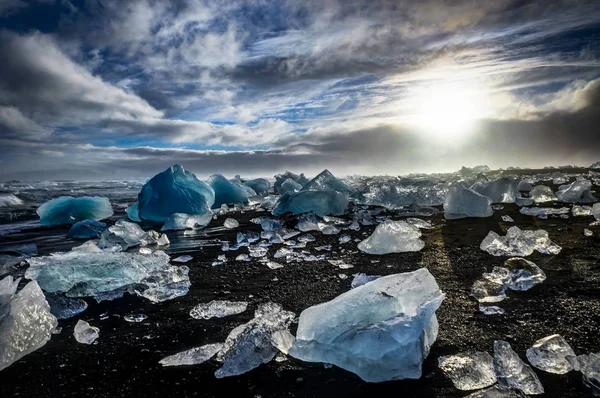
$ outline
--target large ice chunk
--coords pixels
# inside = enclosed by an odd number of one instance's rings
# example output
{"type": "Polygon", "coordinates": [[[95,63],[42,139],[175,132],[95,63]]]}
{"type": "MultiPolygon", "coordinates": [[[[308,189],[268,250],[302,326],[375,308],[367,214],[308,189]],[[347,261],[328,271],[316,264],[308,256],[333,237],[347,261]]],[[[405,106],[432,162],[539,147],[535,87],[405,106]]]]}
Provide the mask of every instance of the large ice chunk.
{"type": "Polygon", "coordinates": [[[532,365],[537,368],[550,373],[563,374],[570,372],[572,370],[579,370],[579,363],[576,355],[568,343],[562,336],[555,334],[536,341],[532,347],[527,350],[526,354],[527,358],[532,365]]]}
{"type": "Polygon", "coordinates": [[[29,282],[19,293],[15,294],[19,281],[8,276],[0,281],[0,370],[10,366],[14,362],[45,345],[50,339],[53,331],[57,326],[57,318],[51,314],[50,308],[42,291],[36,281],[29,282]]]}
{"type": "Polygon", "coordinates": [[[172,366],[193,365],[200,364],[210,359],[222,349],[223,345],[222,343],[213,343],[183,351],[166,357],[159,361],[160,364],[164,366],[172,366]]]}
{"type": "Polygon", "coordinates": [[[248,187],[243,187],[241,184],[228,180],[223,176],[219,174],[214,174],[209,179],[209,183],[215,193],[215,200],[212,208],[218,208],[224,204],[247,203],[250,196],[254,196],[257,194],[248,187]],[[247,191],[249,188],[252,192],[247,191]]]}
{"type": "Polygon", "coordinates": [[[255,312],[255,318],[245,324],[239,326],[231,331],[218,355],[218,359],[223,360],[223,366],[214,373],[217,378],[239,375],[254,369],[263,363],[267,363],[273,359],[279,351],[272,342],[274,333],[283,330],[287,330],[295,315],[293,312],[285,311],[278,304],[267,303],[260,306],[255,312]]]}
{"type": "Polygon", "coordinates": [[[494,368],[496,376],[500,385],[519,390],[528,395],[536,395],[544,393],[544,389],[540,381],[534,371],[527,365],[520,358],[512,349],[509,343],[500,340],[494,342],[494,368]]]}
{"type": "Polygon", "coordinates": [[[48,201],[41,205],[36,211],[40,218],[40,224],[47,226],[71,224],[88,219],[93,220],[101,220],[109,217],[113,215],[113,209],[108,199],[104,197],[81,197],[75,198],[68,196],[63,196],[48,201]]]}
{"type": "Polygon", "coordinates": [[[205,214],[201,215],[193,215],[182,213],[175,213],[170,215],[165,222],[160,231],[176,230],[195,229],[199,229],[204,227],[209,224],[212,219],[213,215],[210,211],[205,214]]]}
{"type": "Polygon", "coordinates": [[[518,195],[517,184],[514,179],[508,177],[504,177],[496,180],[485,182],[478,182],[471,186],[471,189],[491,199],[492,203],[514,203],[516,198],[518,195]]]}
{"type": "Polygon", "coordinates": [[[547,186],[543,185],[536,186],[530,191],[529,196],[536,203],[543,203],[558,200],[551,188],[547,186]]]}
{"type": "Polygon", "coordinates": [[[95,296],[121,289],[127,289],[154,302],[158,302],[187,294],[190,284],[188,274],[189,269],[184,266],[177,267],[169,264],[169,256],[160,250],[148,255],[120,252],[85,252],[74,251],[66,253],[56,253],[52,255],[28,259],[30,266],[26,272],[25,277],[37,281],[42,289],[48,292],[64,293],[69,297],[88,297],[95,296]]]}
{"type": "Polygon", "coordinates": [[[344,214],[349,202],[348,197],[344,194],[333,191],[302,191],[298,192],[288,192],[282,195],[276,205],[272,212],[276,216],[281,215],[287,212],[291,212],[295,214],[300,214],[312,212],[319,216],[332,215],[340,215],[344,214]]]}
{"type": "Polygon", "coordinates": [[[421,233],[419,228],[404,221],[395,221],[387,220],[378,225],[372,235],[358,244],[358,249],[369,254],[382,254],[420,251],[426,244],[420,239],[421,233]]]}
{"type": "Polygon", "coordinates": [[[215,200],[215,194],[212,188],[203,182],[197,179],[195,175],[177,164],[156,175],[143,186],[138,196],[138,215],[140,219],[157,223],[164,223],[172,213],[184,213],[192,215],[202,215],[207,214],[215,200]]]}
{"type": "Polygon", "coordinates": [[[585,180],[580,180],[565,186],[561,186],[555,196],[561,201],[567,203],[593,203],[597,201],[597,198],[594,197],[591,192],[592,186],[592,182],[585,180]]]}
{"type": "Polygon", "coordinates": [[[543,230],[538,230],[534,231],[528,230],[522,230],[515,226],[508,229],[506,236],[502,237],[492,230],[481,243],[480,248],[495,256],[527,256],[531,254],[535,251],[545,254],[559,254],[562,248],[550,240],[547,232],[543,230]]]}
{"type": "Polygon", "coordinates": [[[273,186],[275,192],[278,193],[283,194],[282,189],[281,191],[281,186],[286,179],[291,179],[302,187],[302,186],[310,181],[302,174],[298,175],[288,171],[285,172],[285,173],[275,176],[276,181],[273,186]]]}
{"type": "Polygon", "coordinates": [[[72,226],[68,232],[67,236],[76,239],[86,239],[95,238],[99,237],[103,230],[107,228],[105,223],[93,220],[84,220],[76,223],[72,226]]]}
{"type": "Polygon", "coordinates": [[[476,351],[441,357],[437,360],[441,370],[450,378],[457,389],[466,391],[479,389],[490,386],[496,383],[497,379],[494,373],[493,359],[488,353],[476,351]]]}
{"type": "Polygon", "coordinates": [[[330,301],[309,308],[301,312],[295,344],[288,354],[304,361],[330,363],[355,373],[367,382],[378,382],[421,377],[421,366],[437,336],[438,328],[435,312],[444,298],[434,278],[426,268],[417,271],[386,276],[346,292],[330,301]]]}
{"type": "Polygon", "coordinates": [[[455,183],[450,187],[443,205],[445,218],[448,219],[457,219],[469,217],[488,217],[494,214],[491,206],[492,200],[486,196],[484,196],[466,187],[459,183],[455,183]]]}
{"type": "Polygon", "coordinates": [[[296,192],[301,190],[302,189],[302,185],[298,184],[297,182],[290,178],[288,178],[282,183],[281,184],[279,190],[280,193],[283,194],[287,192],[296,192]]]}

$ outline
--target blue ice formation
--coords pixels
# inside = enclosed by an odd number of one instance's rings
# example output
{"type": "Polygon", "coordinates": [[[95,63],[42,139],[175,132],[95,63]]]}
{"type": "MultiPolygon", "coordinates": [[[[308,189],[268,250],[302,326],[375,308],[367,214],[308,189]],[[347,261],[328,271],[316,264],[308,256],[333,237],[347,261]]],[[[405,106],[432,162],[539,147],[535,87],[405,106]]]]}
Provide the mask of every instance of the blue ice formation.
{"type": "Polygon", "coordinates": [[[302,187],[304,185],[310,181],[302,174],[298,175],[288,171],[285,172],[285,173],[274,176],[276,180],[273,186],[275,192],[282,194],[284,193],[281,188],[281,186],[287,179],[291,179],[302,187]]]}
{"type": "Polygon", "coordinates": [[[107,226],[105,223],[93,220],[87,220],[79,221],[72,226],[68,232],[67,236],[76,239],[86,239],[95,238],[99,237],[102,232],[107,226]]]}
{"type": "Polygon", "coordinates": [[[76,198],[68,196],[62,196],[46,202],[39,207],[36,211],[40,218],[41,225],[49,226],[71,224],[87,219],[94,220],[101,220],[109,217],[113,215],[113,209],[108,199],[104,197],[80,197],[76,198]]]}
{"type": "Polygon", "coordinates": [[[270,182],[266,179],[262,178],[258,178],[256,179],[243,181],[243,185],[244,184],[249,187],[258,195],[267,195],[269,191],[270,186],[270,182]]]}
{"type": "Polygon", "coordinates": [[[244,203],[248,203],[248,197],[257,195],[251,188],[243,186],[243,184],[228,180],[223,176],[219,174],[213,174],[209,179],[209,183],[215,194],[215,200],[212,208],[218,208],[223,204],[244,203]]]}
{"type": "Polygon", "coordinates": [[[142,221],[139,217],[139,206],[138,202],[136,202],[126,208],[126,213],[129,219],[136,222],[140,222],[142,221]]]}
{"type": "Polygon", "coordinates": [[[272,213],[277,216],[289,212],[296,214],[301,214],[313,211],[317,216],[333,215],[340,215],[344,214],[349,202],[348,197],[344,194],[333,191],[302,191],[296,192],[288,192],[282,195],[274,208],[272,213]]]}
{"type": "Polygon", "coordinates": [[[362,194],[355,189],[349,186],[332,174],[329,170],[325,169],[302,187],[302,191],[333,191],[345,194],[350,198],[363,199],[362,194]]]}

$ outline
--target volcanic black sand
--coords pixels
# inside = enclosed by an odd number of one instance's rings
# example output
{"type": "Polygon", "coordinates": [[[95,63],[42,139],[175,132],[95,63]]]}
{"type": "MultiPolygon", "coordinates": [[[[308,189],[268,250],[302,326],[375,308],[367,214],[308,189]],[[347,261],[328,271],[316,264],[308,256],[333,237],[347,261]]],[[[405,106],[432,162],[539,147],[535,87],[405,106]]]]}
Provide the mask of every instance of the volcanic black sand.
{"type": "MultiPolygon", "coordinates": [[[[271,270],[260,262],[235,262],[235,255],[248,252],[246,248],[227,253],[228,263],[217,266],[210,265],[221,252],[220,246],[187,252],[195,258],[188,263],[192,285],[188,296],[158,304],[152,304],[142,298],[129,296],[114,301],[97,304],[90,298],[90,308],[79,317],[59,323],[63,330],[43,347],[0,372],[0,396],[51,397],[59,396],[138,397],[146,396],[269,397],[293,396],[302,397],[392,396],[397,397],[461,397],[469,394],[457,390],[437,367],[437,357],[469,350],[493,352],[493,340],[507,340],[524,360],[526,349],[537,339],[556,333],[565,337],[577,354],[600,351],[598,332],[600,315],[600,228],[588,226],[593,217],[541,220],[521,215],[515,205],[506,205],[491,218],[445,221],[441,215],[428,218],[437,226],[431,230],[424,230],[425,247],[421,252],[372,256],[357,251],[355,241],[339,246],[339,235],[327,236],[313,231],[318,240],[307,245],[312,254],[319,254],[312,247],[328,244],[334,246],[329,259],[342,258],[354,265],[353,269],[341,270],[324,261],[286,264],[283,269],[271,270]],[[301,362],[292,358],[280,363],[273,361],[239,377],[216,379],[213,374],[219,365],[215,361],[195,366],[163,368],[158,362],[163,357],[200,345],[224,341],[231,329],[251,319],[256,304],[271,300],[298,314],[305,308],[331,299],[349,289],[353,272],[384,275],[414,270],[427,266],[447,296],[438,312],[439,336],[424,364],[422,379],[373,384],[365,383],[355,375],[339,368],[301,362]],[[524,229],[545,229],[563,249],[559,255],[535,254],[529,257],[545,271],[548,280],[526,292],[508,292],[509,298],[500,304],[506,311],[505,315],[483,315],[469,294],[472,283],[495,265],[502,265],[505,258],[493,257],[478,247],[490,229],[503,234],[512,224],[524,229]],[[194,305],[214,299],[245,300],[251,304],[246,313],[221,319],[195,320],[188,315],[194,305]],[[83,319],[100,328],[100,337],[94,345],[78,344],[73,337],[73,328],[78,318],[83,319]],[[131,313],[145,313],[149,318],[141,323],[127,323],[122,317],[131,313]],[[583,237],[584,226],[594,231],[594,237],[583,237]],[[501,215],[511,215],[516,223],[504,223],[501,215]],[[339,279],[339,273],[346,273],[349,279],[339,279]]],[[[552,375],[536,369],[548,397],[578,397],[591,395],[582,383],[580,373],[552,375]]],[[[218,226],[228,215],[241,221],[239,229],[214,233],[211,238],[234,241],[236,231],[261,230],[249,220],[266,213],[237,213],[219,216],[218,226]]],[[[74,244],[62,238],[67,229],[55,229],[57,246],[40,246],[41,255],[74,244]]],[[[357,231],[343,231],[361,240],[376,227],[370,226],[357,231]]],[[[3,238],[3,242],[25,239],[18,235],[3,238]]],[[[269,249],[270,259],[278,246],[269,249]]]]}

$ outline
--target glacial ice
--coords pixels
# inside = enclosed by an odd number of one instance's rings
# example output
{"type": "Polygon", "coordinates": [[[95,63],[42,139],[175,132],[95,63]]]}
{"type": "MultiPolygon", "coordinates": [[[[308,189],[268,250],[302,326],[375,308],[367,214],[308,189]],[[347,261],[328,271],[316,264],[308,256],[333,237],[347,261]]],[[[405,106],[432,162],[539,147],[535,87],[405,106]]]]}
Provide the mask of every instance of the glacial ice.
{"type": "Polygon", "coordinates": [[[363,273],[358,273],[356,274],[355,274],[353,279],[351,283],[351,288],[353,289],[380,278],[383,276],[379,275],[367,275],[363,273]]]}
{"type": "Polygon", "coordinates": [[[421,377],[421,366],[437,336],[438,326],[435,312],[444,298],[435,280],[426,268],[417,271],[383,277],[346,292],[330,301],[308,308],[301,313],[295,343],[290,352],[291,356],[305,361],[330,363],[352,372],[368,382],[378,382],[421,377]]]}
{"type": "Polygon", "coordinates": [[[243,183],[249,187],[258,195],[266,195],[269,193],[270,183],[267,179],[262,178],[258,178],[256,179],[255,179],[243,181],[243,183]]]}
{"type": "Polygon", "coordinates": [[[517,189],[518,191],[525,192],[530,192],[533,188],[533,186],[529,181],[525,180],[521,180],[518,184],[517,189]]]}
{"type": "Polygon", "coordinates": [[[223,347],[223,343],[215,343],[213,344],[209,344],[183,351],[166,357],[158,362],[165,367],[170,366],[195,365],[203,363],[215,356],[223,347]]]}
{"type": "Polygon", "coordinates": [[[420,239],[421,233],[418,228],[404,221],[395,221],[387,220],[377,226],[372,235],[358,244],[358,249],[369,254],[382,254],[419,251],[425,246],[425,242],[420,239]]]}
{"type": "Polygon", "coordinates": [[[530,191],[529,196],[536,203],[543,203],[558,200],[551,188],[547,186],[543,185],[536,186],[530,191]]]}
{"type": "Polygon", "coordinates": [[[190,312],[190,317],[197,319],[201,319],[222,318],[228,316],[235,315],[246,311],[248,304],[247,302],[234,302],[226,300],[214,300],[208,303],[202,303],[195,306],[190,312]]]}
{"type": "Polygon", "coordinates": [[[298,217],[298,222],[296,228],[303,232],[314,231],[319,230],[318,222],[314,212],[309,212],[303,214],[298,217]]]}
{"type": "Polygon", "coordinates": [[[588,229],[584,229],[584,236],[589,237],[593,236],[593,231],[592,231],[588,229]]]}
{"type": "Polygon", "coordinates": [[[283,174],[277,175],[275,177],[276,181],[273,186],[275,192],[281,194],[285,193],[283,192],[281,186],[287,179],[291,179],[302,187],[304,185],[309,181],[303,174],[298,175],[288,171],[283,174]]]}
{"type": "Polygon", "coordinates": [[[541,339],[535,342],[532,347],[527,350],[526,357],[533,366],[539,369],[551,373],[564,374],[574,370],[579,371],[579,363],[576,355],[568,343],[562,336],[555,334],[541,339]]]}
{"type": "Polygon", "coordinates": [[[0,280],[0,371],[25,356],[45,345],[50,339],[53,331],[58,325],[56,317],[50,313],[50,308],[42,291],[36,281],[31,281],[20,291],[16,293],[20,279],[14,280],[11,275],[0,280]]]}
{"type": "Polygon", "coordinates": [[[529,198],[521,197],[520,196],[515,199],[515,203],[519,206],[529,206],[533,204],[534,203],[533,199],[529,198]]]}
{"type": "Polygon", "coordinates": [[[215,194],[215,200],[212,208],[218,208],[223,204],[248,203],[248,197],[257,195],[253,191],[250,192],[240,184],[235,183],[228,180],[223,176],[219,174],[215,174],[209,177],[209,183],[215,194]]]}
{"type": "Polygon", "coordinates": [[[176,230],[195,229],[199,229],[204,227],[209,224],[212,219],[212,214],[210,211],[205,214],[201,215],[193,215],[182,213],[174,213],[169,216],[162,227],[160,231],[176,230]]]}
{"type": "Polygon", "coordinates": [[[291,193],[289,192],[282,195],[276,205],[272,212],[276,216],[289,212],[296,214],[300,214],[312,212],[319,216],[332,215],[340,215],[344,214],[349,202],[348,197],[344,194],[333,191],[302,191],[291,193]]]}
{"type": "Polygon", "coordinates": [[[68,232],[67,236],[76,239],[86,239],[95,238],[99,237],[103,230],[106,229],[106,224],[102,222],[97,221],[88,219],[88,220],[79,221],[72,226],[68,232]]]}
{"type": "Polygon", "coordinates": [[[138,202],[136,202],[126,208],[126,213],[129,219],[135,222],[139,222],[143,221],[139,218],[139,206],[138,202]]]}
{"type": "Polygon", "coordinates": [[[528,395],[536,395],[544,393],[544,389],[540,381],[534,371],[527,365],[520,358],[512,349],[509,343],[500,340],[494,342],[494,370],[497,378],[500,385],[519,390],[528,395]]]}
{"type": "Polygon", "coordinates": [[[151,230],[147,232],[143,231],[138,224],[123,220],[118,220],[115,224],[103,231],[100,238],[99,247],[104,248],[111,248],[115,246],[120,246],[124,250],[139,245],[144,246],[156,244],[165,245],[169,243],[168,238],[163,234],[159,234],[151,230]]]}
{"type": "Polygon", "coordinates": [[[78,320],[77,324],[75,325],[74,332],[74,336],[77,342],[84,344],[92,344],[99,336],[99,328],[90,326],[88,322],[82,320],[78,320]]]}
{"type": "Polygon", "coordinates": [[[494,267],[494,270],[499,269],[502,278],[502,282],[507,289],[518,291],[525,291],[546,280],[546,274],[536,264],[523,258],[515,257],[509,259],[504,263],[504,267],[494,267]]]}
{"type": "Polygon", "coordinates": [[[479,311],[483,313],[485,315],[501,315],[505,313],[504,309],[498,306],[488,306],[481,304],[479,304],[479,311]]]}
{"type": "Polygon", "coordinates": [[[592,186],[592,182],[585,180],[580,180],[568,185],[560,187],[558,192],[556,192],[556,197],[561,201],[567,203],[593,203],[597,201],[597,198],[594,197],[591,192],[592,186]]]}
{"type": "Polygon", "coordinates": [[[478,182],[471,186],[471,189],[476,192],[491,199],[492,203],[514,203],[515,199],[518,195],[517,184],[514,179],[508,177],[504,177],[496,180],[485,182],[478,182]]]}
{"type": "Polygon", "coordinates": [[[273,345],[272,338],[273,334],[282,330],[287,330],[295,315],[293,312],[285,311],[279,305],[272,303],[265,303],[255,310],[255,318],[246,323],[235,328],[231,331],[218,354],[217,359],[223,361],[223,366],[215,372],[215,377],[220,378],[239,375],[248,372],[263,363],[267,363],[275,357],[279,350],[273,345]]]}
{"type": "Polygon", "coordinates": [[[438,363],[441,370],[450,378],[457,389],[465,391],[484,388],[495,384],[497,380],[494,372],[493,359],[488,353],[475,351],[454,355],[439,357],[438,363]]]}
{"type": "Polygon", "coordinates": [[[180,165],[173,165],[168,169],[156,175],[143,186],[138,196],[138,214],[140,219],[157,223],[164,223],[172,213],[184,213],[192,215],[203,215],[209,212],[215,200],[215,193],[211,187],[196,178],[194,174],[186,170],[180,165]]]}
{"type": "Polygon", "coordinates": [[[571,210],[572,215],[576,217],[579,216],[591,216],[592,214],[592,207],[590,206],[583,206],[573,205],[572,209],[571,210]]]}
{"type": "Polygon", "coordinates": [[[113,215],[113,209],[108,199],[104,197],[80,197],[76,198],[68,196],[62,196],[46,202],[39,207],[36,212],[40,217],[40,221],[41,225],[48,226],[71,224],[88,219],[93,220],[101,220],[109,217],[113,215]]]}
{"type": "Polygon", "coordinates": [[[565,207],[557,209],[553,208],[528,207],[527,207],[522,207],[520,210],[520,214],[532,216],[542,219],[547,219],[549,215],[557,216],[560,215],[567,214],[570,212],[568,208],[565,207]]]}
{"type": "Polygon", "coordinates": [[[590,353],[588,356],[582,355],[577,358],[580,360],[581,366],[582,380],[584,384],[589,388],[594,396],[600,396],[600,353],[590,353]]]}
{"type": "Polygon", "coordinates": [[[51,313],[58,319],[69,319],[86,310],[88,306],[87,302],[81,299],[65,297],[60,294],[54,293],[46,293],[45,297],[50,307],[51,313]]]}
{"type": "Polygon", "coordinates": [[[236,220],[232,218],[227,218],[224,222],[223,226],[226,228],[231,229],[233,229],[239,227],[239,222],[236,220]]]}
{"type": "Polygon", "coordinates": [[[563,249],[550,240],[547,232],[543,230],[538,230],[534,231],[528,230],[522,230],[515,226],[508,229],[506,236],[502,237],[492,230],[482,242],[480,246],[481,249],[495,256],[520,256],[522,257],[530,255],[536,250],[543,254],[558,254],[563,249]]]}
{"type": "Polygon", "coordinates": [[[491,199],[463,186],[461,183],[455,183],[450,187],[443,205],[444,211],[444,215],[446,219],[457,219],[469,217],[488,217],[492,215],[493,211],[490,205],[492,203],[491,199]]]}
{"type": "Polygon", "coordinates": [[[187,294],[190,284],[188,274],[189,269],[184,266],[177,267],[169,264],[169,256],[160,250],[148,255],[130,253],[102,251],[97,253],[73,251],[65,253],[56,253],[50,256],[45,256],[28,259],[30,266],[25,274],[26,278],[37,281],[42,289],[48,292],[65,293],[67,297],[90,297],[125,289],[155,302],[163,301],[187,294]]]}
{"type": "Polygon", "coordinates": [[[296,192],[301,190],[302,189],[302,185],[298,184],[297,182],[290,178],[287,179],[281,183],[279,190],[280,193],[283,194],[287,192],[296,192]]]}
{"type": "Polygon", "coordinates": [[[302,191],[334,191],[339,193],[346,194],[350,198],[360,201],[362,200],[362,195],[355,188],[351,187],[333,175],[329,170],[325,169],[302,187],[302,191]]]}

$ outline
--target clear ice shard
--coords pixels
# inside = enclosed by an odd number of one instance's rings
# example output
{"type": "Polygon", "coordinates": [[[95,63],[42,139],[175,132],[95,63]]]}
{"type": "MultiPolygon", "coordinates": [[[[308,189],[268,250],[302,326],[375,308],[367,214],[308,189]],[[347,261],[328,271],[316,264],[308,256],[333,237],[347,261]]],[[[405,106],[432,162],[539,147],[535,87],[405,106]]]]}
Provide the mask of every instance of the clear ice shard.
{"type": "Polygon", "coordinates": [[[521,197],[520,196],[515,199],[515,203],[519,206],[529,206],[533,204],[534,203],[533,199],[529,198],[521,197]]]}
{"type": "Polygon", "coordinates": [[[574,370],[579,371],[579,363],[576,355],[568,343],[562,336],[556,334],[541,339],[535,342],[532,347],[527,350],[526,357],[533,366],[539,369],[551,373],[564,374],[574,370]]]}
{"type": "Polygon", "coordinates": [[[530,191],[529,196],[536,203],[543,203],[558,200],[551,188],[547,186],[543,185],[536,186],[530,191]]]}
{"type": "Polygon", "coordinates": [[[175,213],[170,215],[166,220],[164,224],[161,229],[161,231],[176,230],[195,229],[199,229],[204,227],[209,224],[212,219],[213,214],[210,211],[205,214],[201,215],[193,215],[182,213],[175,213]]]}
{"type": "Polygon", "coordinates": [[[297,183],[301,187],[309,181],[303,174],[298,175],[288,171],[283,174],[277,175],[275,177],[276,181],[273,186],[275,192],[280,194],[284,193],[281,187],[284,182],[288,179],[290,179],[297,183]]]}
{"type": "Polygon", "coordinates": [[[78,320],[77,324],[75,325],[74,332],[74,336],[77,342],[84,344],[92,344],[99,336],[99,328],[90,326],[88,322],[82,320],[78,320]]]}
{"type": "Polygon", "coordinates": [[[506,298],[505,289],[504,285],[495,281],[485,280],[478,280],[474,282],[471,290],[470,295],[476,299],[480,303],[496,303],[502,301],[506,298]]]}
{"type": "Polygon", "coordinates": [[[165,367],[170,366],[197,365],[205,362],[213,357],[222,349],[223,345],[222,343],[213,343],[183,351],[173,355],[167,356],[158,362],[165,367]]]}
{"type": "Polygon", "coordinates": [[[526,395],[517,390],[507,388],[499,385],[496,385],[480,391],[475,392],[463,398],[526,398],[526,395]]]}
{"type": "Polygon", "coordinates": [[[258,195],[268,195],[271,184],[267,179],[263,178],[258,178],[256,179],[255,179],[243,181],[244,184],[249,187],[258,195]]]}
{"type": "Polygon", "coordinates": [[[505,313],[504,309],[500,307],[496,306],[488,306],[481,304],[479,304],[479,311],[483,313],[485,315],[501,315],[505,313]]]}
{"type": "Polygon", "coordinates": [[[504,267],[494,267],[494,271],[499,270],[499,277],[501,277],[503,285],[508,289],[516,291],[525,291],[530,289],[534,286],[541,283],[546,280],[546,276],[542,269],[532,262],[523,258],[516,257],[508,259],[504,264],[504,267]]]}
{"type": "Polygon", "coordinates": [[[188,255],[183,255],[176,258],[172,259],[173,262],[184,263],[191,261],[193,258],[192,256],[188,255]]]}
{"type": "Polygon", "coordinates": [[[80,313],[86,310],[88,306],[87,302],[81,299],[65,297],[60,294],[54,293],[46,293],[46,297],[47,301],[50,306],[51,313],[57,317],[57,319],[66,319],[71,318],[80,313]]]}
{"type": "Polygon", "coordinates": [[[543,219],[547,219],[551,215],[560,215],[569,213],[569,209],[565,207],[557,209],[553,208],[526,207],[522,207],[519,212],[524,215],[534,216],[543,219]]]}
{"type": "Polygon", "coordinates": [[[100,220],[105,219],[113,215],[113,209],[108,199],[104,197],[80,197],[76,198],[68,196],[62,196],[46,202],[39,207],[36,211],[40,218],[41,225],[48,226],[71,224],[88,219],[93,220],[100,220]]]}
{"type": "Polygon", "coordinates": [[[525,394],[530,395],[544,394],[544,389],[540,381],[534,371],[526,364],[522,360],[512,349],[509,343],[500,340],[494,342],[494,370],[499,383],[501,385],[508,388],[513,388],[519,390],[525,394]]]}
{"type": "Polygon", "coordinates": [[[526,256],[530,255],[535,251],[545,254],[558,254],[563,249],[550,240],[547,232],[543,230],[538,230],[534,231],[528,230],[522,230],[515,226],[508,229],[506,236],[502,237],[492,230],[482,242],[480,246],[481,249],[495,256],[526,256]]]}
{"type": "Polygon", "coordinates": [[[201,319],[222,318],[228,316],[239,314],[247,310],[248,302],[235,302],[224,300],[214,300],[208,303],[202,303],[195,306],[190,312],[190,317],[197,319],[201,319]]]}
{"type": "Polygon", "coordinates": [[[215,200],[212,208],[219,208],[223,204],[247,203],[249,197],[257,195],[249,187],[245,187],[241,184],[228,180],[223,176],[219,174],[215,174],[209,177],[209,183],[215,194],[215,200]]]}
{"type": "Polygon", "coordinates": [[[348,197],[344,194],[333,191],[300,191],[292,193],[288,192],[282,195],[276,205],[272,212],[276,216],[282,215],[287,212],[298,214],[313,212],[317,215],[322,217],[326,215],[340,215],[344,214],[349,202],[348,197]]]}
{"type": "Polygon", "coordinates": [[[72,226],[68,232],[67,236],[76,239],[86,239],[95,238],[99,237],[102,232],[107,226],[105,223],[93,220],[84,220],[76,223],[72,226]]]}
{"type": "Polygon", "coordinates": [[[14,280],[11,275],[0,280],[0,371],[25,356],[45,345],[50,339],[53,331],[58,325],[56,317],[50,313],[50,308],[42,291],[36,281],[31,281],[20,291],[16,293],[20,279],[14,280]]]}
{"type": "Polygon", "coordinates": [[[163,234],[159,234],[152,230],[145,232],[138,224],[123,220],[118,220],[115,224],[103,231],[100,238],[99,247],[104,248],[111,248],[115,246],[119,246],[124,250],[139,245],[144,246],[156,244],[169,244],[168,239],[163,234]]]}
{"type": "Polygon", "coordinates": [[[316,305],[301,312],[295,344],[288,354],[303,361],[330,363],[352,372],[368,382],[378,382],[410,378],[417,379],[421,377],[421,366],[437,336],[438,328],[435,312],[445,298],[434,278],[427,269],[423,268],[416,271],[383,277],[346,292],[330,301],[316,305]]]}
{"type": "Polygon", "coordinates": [[[92,297],[125,289],[155,302],[163,301],[187,294],[190,284],[188,276],[189,269],[184,266],[177,267],[169,264],[169,256],[160,250],[148,255],[120,252],[86,252],[73,251],[65,253],[56,253],[52,255],[28,259],[30,266],[25,274],[26,278],[37,281],[43,290],[53,293],[65,293],[67,297],[92,297]]]}
{"type": "Polygon", "coordinates": [[[494,373],[493,358],[488,353],[476,351],[441,357],[438,360],[439,368],[450,378],[457,389],[465,391],[481,389],[495,384],[497,380],[494,373]]]}
{"type": "Polygon", "coordinates": [[[555,196],[561,201],[567,203],[593,203],[597,201],[597,198],[594,197],[591,192],[592,186],[592,182],[585,180],[580,180],[565,186],[561,186],[555,196]]]}
{"type": "Polygon", "coordinates": [[[215,377],[220,378],[239,375],[247,372],[257,367],[263,363],[267,363],[273,359],[280,350],[272,344],[273,336],[277,331],[287,330],[295,315],[293,312],[284,311],[279,304],[267,303],[260,306],[255,312],[255,318],[244,324],[237,327],[231,331],[218,354],[218,359],[223,361],[223,366],[215,372],[215,377]]]}
{"type": "Polygon", "coordinates": [[[578,357],[580,363],[583,383],[585,385],[589,388],[594,396],[600,396],[600,353],[591,353],[588,355],[582,355],[578,357]]]}
{"type": "Polygon", "coordinates": [[[478,193],[491,199],[492,203],[514,203],[516,198],[518,195],[517,184],[514,179],[508,177],[504,177],[496,180],[484,182],[478,182],[471,186],[471,189],[478,193]]]}
{"type": "Polygon", "coordinates": [[[426,244],[420,239],[421,233],[418,228],[404,221],[395,221],[387,220],[377,226],[372,235],[358,244],[358,249],[369,254],[378,254],[378,255],[390,253],[411,252],[420,251],[426,244]]]}
{"type": "Polygon", "coordinates": [[[227,218],[224,222],[224,224],[223,224],[225,228],[232,229],[239,227],[239,222],[236,220],[232,218],[227,218]]]}
{"type": "Polygon", "coordinates": [[[180,165],[173,165],[168,169],[156,175],[144,184],[138,196],[138,215],[140,219],[157,223],[164,223],[171,214],[182,213],[193,215],[203,215],[210,212],[210,208],[215,200],[215,193],[211,187],[196,178],[194,174],[186,170],[180,165]]]}
{"type": "Polygon", "coordinates": [[[471,217],[489,217],[493,215],[493,211],[491,207],[491,199],[473,190],[466,187],[459,183],[454,183],[449,189],[443,205],[444,211],[444,215],[446,219],[457,219],[471,217]]]}
{"type": "Polygon", "coordinates": [[[351,288],[353,289],[380,278],[383,276],[379,275],[367,275],[364,273],[358,273],[356,274],[355,274],[353,279],[351,283],[351,288]]]}

